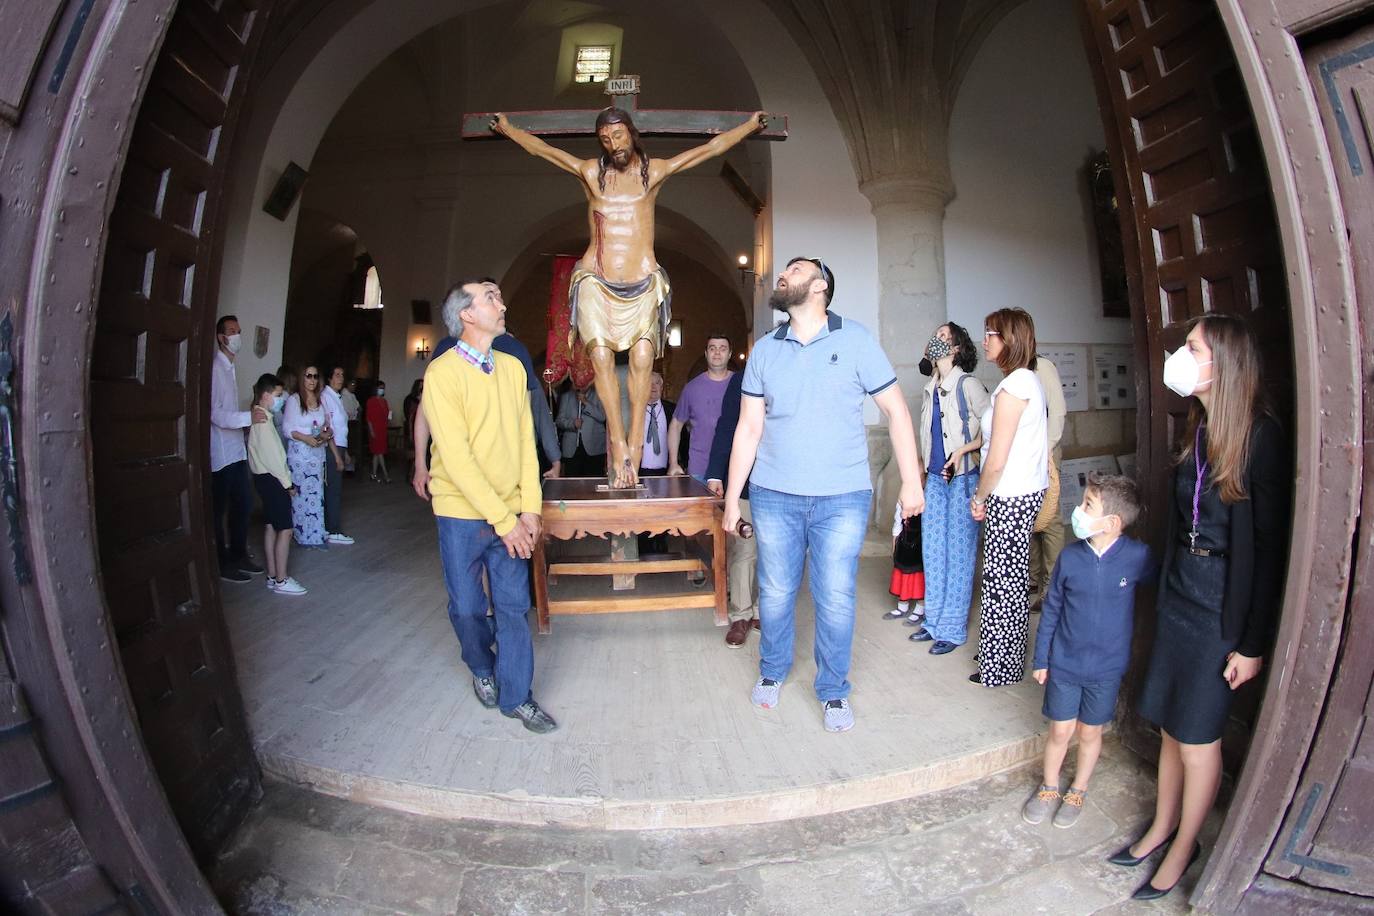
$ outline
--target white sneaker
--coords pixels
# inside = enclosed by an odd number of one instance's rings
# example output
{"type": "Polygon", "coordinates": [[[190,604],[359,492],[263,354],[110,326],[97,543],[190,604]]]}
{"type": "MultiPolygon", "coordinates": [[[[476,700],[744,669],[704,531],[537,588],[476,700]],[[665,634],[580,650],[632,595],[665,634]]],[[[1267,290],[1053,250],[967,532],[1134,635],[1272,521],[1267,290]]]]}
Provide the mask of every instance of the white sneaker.
{"type": "Polygon", "coordinates": [[[278,587],[278,581],[269,576],[266,579],[266,587],[271,592],[275,592],[278,587]]]}
{"type": "Polygon", "coordinates": [[[354,539],[340,532],[328,533],[326,539],[330,543],[344,545],[350,545],[355,543],[354,539]]]}
{"type": "Polygon", "coordinates": [[[278,582],[274,590],[277,594],[290,595],[305,595],[309,591],[292,577],[288,576],[287,578],[278,582]]]}

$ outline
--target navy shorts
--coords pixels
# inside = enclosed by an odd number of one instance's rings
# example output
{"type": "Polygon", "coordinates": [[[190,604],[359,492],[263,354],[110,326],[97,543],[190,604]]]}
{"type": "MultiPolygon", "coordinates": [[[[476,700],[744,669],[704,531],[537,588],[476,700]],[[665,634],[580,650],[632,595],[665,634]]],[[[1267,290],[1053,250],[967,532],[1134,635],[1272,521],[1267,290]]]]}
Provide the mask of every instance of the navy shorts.
{"type": "Polygon", "coordinates": [[[273,474],[254,474],[254,482],[263,506],[266,523],[278,532],[292,530],[293,526],[291,499],[287,491],[273,474]]]}
{"type": "Polygon", "coordinates": [[[1052,673],[1046,683],[1042,712],[1045,717],[1053,721],[1065,721],[1077,719],[1082,724],[1093,726],[1104,725],[1113,719],[1121,679],[1117,678],[1110,681],[1088,684],[1066,683],[1056,680],[1052,673]]]}

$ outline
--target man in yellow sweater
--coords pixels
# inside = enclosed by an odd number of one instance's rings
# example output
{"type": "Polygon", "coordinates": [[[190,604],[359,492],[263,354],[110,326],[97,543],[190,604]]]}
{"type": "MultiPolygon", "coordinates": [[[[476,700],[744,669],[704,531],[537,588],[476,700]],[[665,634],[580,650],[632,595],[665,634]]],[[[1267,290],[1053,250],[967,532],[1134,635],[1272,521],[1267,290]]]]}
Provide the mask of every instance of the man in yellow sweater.
{"type": "Polygon", "coordinates": [[[542,497],[525,371],[519,359],[492,349],[493,339],[505,331],[505,304],[495,282],[476,280],[458,283],[446,295],[441,313],[450,333],[460,339],[456,347],[432,361],[425,374],[422,408],[432,436],[429,494],[436,517],[451,621],[472,676],[475,695],[486,708],[499,708],[504,716],[520,719],[528,730],[542,734],[556,729],[556,722],[532,699],[533,649],[528,619],[529,558],[541,529],[542,497]],[[494,616],[488,617],[488,600],[482,585],[482,569],[487,573],[494,616]]]}

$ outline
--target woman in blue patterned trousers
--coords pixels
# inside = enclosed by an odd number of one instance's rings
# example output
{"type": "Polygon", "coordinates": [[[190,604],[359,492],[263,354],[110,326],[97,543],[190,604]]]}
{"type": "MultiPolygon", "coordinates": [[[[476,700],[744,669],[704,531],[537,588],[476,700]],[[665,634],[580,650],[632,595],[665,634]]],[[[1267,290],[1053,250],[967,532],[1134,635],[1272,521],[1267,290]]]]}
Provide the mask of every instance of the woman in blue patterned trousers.
{"type": "Polygon", "coordinates": [[[945,655],[966,642],[980,522],[972,520],[967,506],[979,483],[979,450],[982,444],[981,417],[991,401],[985,387],[970,374],[977,364],[977,350],[967,331],[955,323],[941,325],[927,344],[926,355],[932,365],[932,377],[923,390],[919,432],[920,456],[926,475],[926,509],[922,519],[922,553],[925,571],[925,619],[923,627],[909,637],[914,642],[930,642],[930,655],[945,655]]]}

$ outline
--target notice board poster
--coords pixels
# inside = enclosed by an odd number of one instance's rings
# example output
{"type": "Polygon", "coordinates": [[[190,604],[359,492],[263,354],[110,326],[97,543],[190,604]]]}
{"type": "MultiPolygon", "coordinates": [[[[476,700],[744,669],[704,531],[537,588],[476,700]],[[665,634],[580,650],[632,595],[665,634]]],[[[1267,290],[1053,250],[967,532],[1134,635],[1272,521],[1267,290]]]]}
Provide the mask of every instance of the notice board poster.
{"type": "Polygon", "coordinates": [[[1117,474],[1118,466],[1115,457],[1110,455],[1104,455],[1064,460],[1060,465],[1060,516],[1066,524],[1070,522],[1073,509],[1082,502],[1089,475],[1095,471],[1102,474],[1117,474]]]}
{"type": "Polygon", "coordinates": [[[1067,412],[1088,410],[1093,406],[1088,387],[1088,349],[1087,345],[1062,344],[1043,344],[1038,349],[1038,355],[1043,356],[1051,361],[1057,369],[1061,380],[1067,412]]]}
{"type": "Polygon", "coordinates": [[[1112,345],[1101,344],[1093,346],[1093,361],[1092,404],[1095,409],[1131,409],[1136,407],[1136,383],[1133,351],[1131,345],[1112,345]]]}

